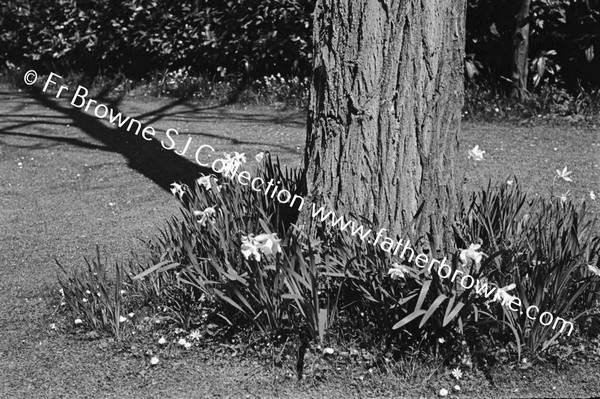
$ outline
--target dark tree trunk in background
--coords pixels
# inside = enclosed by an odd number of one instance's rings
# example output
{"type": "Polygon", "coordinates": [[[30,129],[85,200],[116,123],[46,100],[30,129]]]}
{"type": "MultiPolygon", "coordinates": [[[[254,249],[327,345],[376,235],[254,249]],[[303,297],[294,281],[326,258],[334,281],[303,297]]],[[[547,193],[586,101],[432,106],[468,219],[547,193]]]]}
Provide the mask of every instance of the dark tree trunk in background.
{"type": "Polygon", "coordinates": [[[529,38],[530,36],[530,8],[531,0],[521,0],[519,9],[516,18],[516,23],[515,30],[513,34],[513,52],[512,75],[513,87],[511,96],[520,99],[524,97],[527,91],[528,69],[529,38]]]}
{"type": "Polygon", "coordinates": [[[389,228],[388,237],[402,236],[420,205],[424,203],[425,222],[421,231],[431,232],[448,242],[456,197],[453,158],[458,145],[457,136],[459,130],[463,100],[463,69],[466,4],[464,0],[378,0],[319,0],[315,8],[314,53],[314,71],[310,102],[305,160],[309,199],[320,205],[331,201],[340,213],[366,217],[377,222],[377,227],[389,228]]]}

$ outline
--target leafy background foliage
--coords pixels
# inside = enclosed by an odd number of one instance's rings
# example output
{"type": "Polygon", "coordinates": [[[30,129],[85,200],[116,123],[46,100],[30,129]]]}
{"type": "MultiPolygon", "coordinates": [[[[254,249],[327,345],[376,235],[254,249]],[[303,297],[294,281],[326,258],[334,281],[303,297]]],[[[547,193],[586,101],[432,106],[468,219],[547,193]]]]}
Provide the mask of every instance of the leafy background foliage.
{"type": "MultiPolygon", "coordinates": [[[[9,0],[0,5],[0,65],[39,68],[40,72],[82,73],[90,77],[122,74],[128,78],[136,80],[183,69],[192,74],[222,79],[230,74],[258,77],[280,73],[285,76],[309,77],[312,52],[312,12],[315,0],[185,0],[181,1],[163,0],[92,1],[88,0],[9,0]]],[[[530,91],[550,83],[576,92],[597,89],[600,84],[600,3],[595,0],[584,1],[564,0],[534,0],[531,7],[530,76],[530,91]]],[[[469,0],[467,10],[466,75],[471,81],[503,90],[508,84],[512,54],[512,35],[518,2],[505,0],[469,0]]]]}

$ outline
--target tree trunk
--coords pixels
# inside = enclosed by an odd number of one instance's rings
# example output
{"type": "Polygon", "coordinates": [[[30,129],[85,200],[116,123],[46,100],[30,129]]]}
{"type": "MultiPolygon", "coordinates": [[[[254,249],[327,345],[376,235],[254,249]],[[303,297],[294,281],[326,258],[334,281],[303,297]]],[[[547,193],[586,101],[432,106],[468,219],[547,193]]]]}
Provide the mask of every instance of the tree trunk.
{"type": "Polygon", "coordinates": [[[351,215],[359,222],[361,215],[375,222],[375,226],[388,228],[387,237],[404,236],[405,230],[422,204],[425,223],[419,231],[433,233],[437,243],[449,242],[456,196],[453,159],[457,148],[463,98],[463,69],[466,4],[464,0],[378,0],[319,0],[315,8],[314,25],[314,68],[310,99],[305,159],[308,199],[318,204],[331,202],[340,214],[351,215]]]}
{"type": "Polygon", "coordinates": [[[513,50],[512,77],[513,85],[511,97],[522,99],[526,94],[527,90],[528,70],[528,58],[530,30],[530,8],[531,0],[521,0],[520,8],[516,16],[516,23],[515,30],[513,34],[513,50]]]}

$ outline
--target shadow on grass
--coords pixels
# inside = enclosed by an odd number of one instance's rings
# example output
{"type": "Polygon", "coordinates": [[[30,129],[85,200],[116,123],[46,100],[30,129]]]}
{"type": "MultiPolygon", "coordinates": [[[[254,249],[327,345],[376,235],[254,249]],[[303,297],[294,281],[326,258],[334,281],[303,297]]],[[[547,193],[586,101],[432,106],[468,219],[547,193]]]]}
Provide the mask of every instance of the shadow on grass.
{"type": "MultiPolygon", "coordinates": [[[[33,98],[42,105],[62,114],[72,120],[72,126],[76,127],[93,139],[103,143],[105,151],[109,151],[123,155],[128,161],[129,167],[150,179],[166,191],[170,191],[170,185],[174,182],[183,182],[193,187],[194,181],[201,174],[215,173],[209,168],[203,167],[176,154],[171,150],[165,150],[159,141],[154,139],[150,141],[141,138],[141,132],[138,136],[122,128],[105,126],[98,118],[70,105],[64,107],[37,88],[33,88],[30,92],[33,98]]],[[[164,117],[164,112],[182,103],[184,100],[177,100],[158,109],[134,118],[141,121],[146,126],[164,117]],[[143,120],[150,118],[150,122],[143,120]]],[[[93,98],[113,108],[117,113],[121,99],[105,100],[103,93],[93,98]]],[[[89,144],[84,145],[80,142],[70,140],[69,144],[89,148],[89,144]]]]}

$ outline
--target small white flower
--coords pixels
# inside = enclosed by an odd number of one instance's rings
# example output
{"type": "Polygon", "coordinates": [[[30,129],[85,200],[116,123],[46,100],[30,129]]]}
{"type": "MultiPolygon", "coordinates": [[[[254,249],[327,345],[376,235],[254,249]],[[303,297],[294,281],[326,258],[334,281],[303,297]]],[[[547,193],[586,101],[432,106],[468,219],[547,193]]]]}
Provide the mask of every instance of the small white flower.
{"type": "Polygon", "coordinates": [[[233,159],[239,162],[243,163],[247,163],[247,160],[245,156],[245,153],[242,153],[234,152],[235,156],[234,154],[233,159]]]}
{"type": "Polygon", "coordinates": [[[493,301],[500,301],[503,305],[510,304],[516,297],[509,294],[506,292],[515,288],[516,284],[513,283],[503,288],[498,288],[494,296],[493,301]]]}
{"type": "Polygon", "coordinates": [[[189,349],[192,345],[190,342],[186,342],[184,345],[185,349],[189,349]]]}
{"type": "Polygon", "coordinates": [[[156,365],[160,362],[159,361],[158,357],[154,356],[153,356],[150,361],[150,364],[152,365],[156,365]]]}
{"type": "Polygon", "coordinates": [[[391,266],[392,266],[388,271],[388,275],[393,279],[400,279],[398,278],[404,279],[406,276],[406,274],[410,274],[410,269],[404,265],[398,264],[397,262],[393,262],[391,266]]]}
{"type": "Polygon", "coordinates": [[[476,161],[482,161],[483,159],[483,153],[484,155],[485,151],[479,149],[478,145],[476,145],[473,149],[469,150],[468,154],[468,158],[470,159],[474,159],[476,161]]]}
{"type": "Polygon", "coordinates": [[[589,270],[593,273],[598,276],[600,276],[600,269],[597,267],[592,265],[588,265],[588,270],[589,270]]]}
{"type": "Polygon", "coordinates": [[[74,322],[76,325],[81,324],[82,324],[82,320],[80,319],[75,319],[74,322]]]}
{"type": "Polygon", "coordinates": [[[324,350],[323,348],[323,353],[327,355],[332,355],[334,353],[334,349],[332,348],[325,348],[324,350]]]}
{"type": "Polygon", "coordinates": [[[190,335],[190,339],[197,340],[199,340],[201,338],[201,334],[198,330],[194,330],[190,335]]]}
{"type": "Polygon", "coordinates": [[[99,292],[97,292],[97,296],[100,297],[101,297],[101,293],[99,292]]]}
{"type": "Polygon", "coordinates": [[[187,341],[183,338],[181,338],[180,340],[179,338],[178,344],[183,346],[186,345],[187,341]]]}
{"type": "Polygon", "coordinates": [[[162,337],[158,340],[158,344],[162,345],[166,344],[166,339],[163,337],[162,337]]]}
{"type": "Polygon", "coordinates": [[[446,342],[447,341],[443,338],[441,336],[438,340],[438,342],[442,344],[446,342]]]}
{"type": "Polygon", "coordinates": [[[515,182],[512,180],[507,180],[506,183],[507,185],[511,185],[515,182]]]}
{"type": "Polygon", "coordinates": [[[126,293],[126,291],[125,290],[121,290],[120,293],[121,295],[125,295],[126,293]]]}
{"type": "Polygon", "coordinates": [[[127,315],[131,318],[135,317],[134,316],[134,313],[132,312],[127,315]]]}
{"type": "Polygon", "coordinates": [[[570,194],[570,190],[568,190],[568,191],[563,194],[562,194],[560,198],[563,203],[567,201],[567,199],[570,194]]]}
{"type": "Polygon", "coordinates": [[[247,236],[242,236],[241,241],[242,243],[241,247],[241,251],[245,258],[245,259],[249,259],[252,255],[259,262],[261,257],[257,244],[254,239],[250,236],[246,237],[247,236]]]}
{"type": "Polygon", "coordinates": [[[439,394],[441,396],[447,396],[449,392],[445,388],[441,388],[443,389],[440,389],[439,394]]]}
{"type": "Polygon", "coordinates": [[[591,199],[595,201],[596,200],[596,196],[594,192],[595,191],[590,191],[590,193],[589,194],[591,199]]]}
{"type": "Polygon", "coordinates": [[[183,185],[174,182],[174,183],[171,184],[171,191],[173,195],[178,196],[179,196],[180,200],[182,200],[183,196],[185,193],[183,189],[183,185]]]}
{"type": "Polygon", "coordinates": [[[85,291],[87,295],[90,295],[91,293],[91,291],[87,290],[85,291]]]}
{"type": "Polygon", "coordinates": [[[461,378],[462,378],[462,372],[459,368],[455,368],[457,369],[452,370],[451,374],[458,380],[461,378]]]}
{"type": "Polygon", "coordinates": [[[567,166],[566,165],[562,171],[561,171],[557,169],[556,172],[559,178],[561,178],[565,180],[565,181],[572,182],[573,180],[569,177],[572,173],[572,171],[568,171],[567,168],[567,166]]]}
{"type": "Polygon", "coordinates": [[[277,238],[277,233],[272,233],[270,234],[261,234],[255,237],[254,239],[258,245],[257,246],[265,255],[269,255],[273,254],[277,252],[282,252],[280,244],[281,241],[277,238]]]}
{"type": "Polygon", "coordinates": [[[210,190],[212,186],[212,183],[211,176],[203,176],[197,179],[197,181],[198,185],[201,186],[205,187],[205,189],[210,190]]]}
{"type": "Polygon", "coordinates": [[[455,391],[460,391],[461,389],[459,385],[455,385],[454,388],[455,391]]]}
{"type": "Polygon", "coordinates": [[[89,301],[85,298],[83,298],[82,301],[83,302],[85,303],[89,301]]]}
{"type": "Polygon", "coordinates": [[[500,109],[496,107],[494,110],[496,111],[494,112],[500,112],[500,109]]]}
{"type": "Polygon", "coordinates": [[[482,258],[485,254],[482,252],[477,252],[477,250],[482,246],[479,244],[470,244],[469,248],[464,250],[461,250],[460,257],[461,260],[464,266],[467,262],[467,259],[472,259],[478,266],[480,263],[482,258]]]}
{"type": "Polygon", "coordinates": [[[200,225],[204,227],[206,224],[207,220],[214,224],[214,218],[216,214],[216,211],[214,207],[208,207],[203,211],[194,211],[193,213],[196,217],[201,219],[197,220],[200,225]]]}
{"type": "Polygon", "coordinates": [[[256,153],[255,158],[256,162],[260,163],[263,160],[264,154],[265,153],[261,152],[257,154],[256,153]]]}
{"type": "Polygon", "coordinates": [[[50,326],[50,327],[52,330],[56,330],[57,328],[55,323],[51,323],[50,326]]]}
{"type": "Polygon", "coordinates": [[[123,323],[127,321],[127,318],[123,317],[125,316],[120,316],[119,321],[119,322],[123,323]]]}
{"type": "Polygon", "coordinates": [[[61,287],[61,289],[59,289],[59,293],[63,296],[64,296],[64,291],[61,287]]]}

